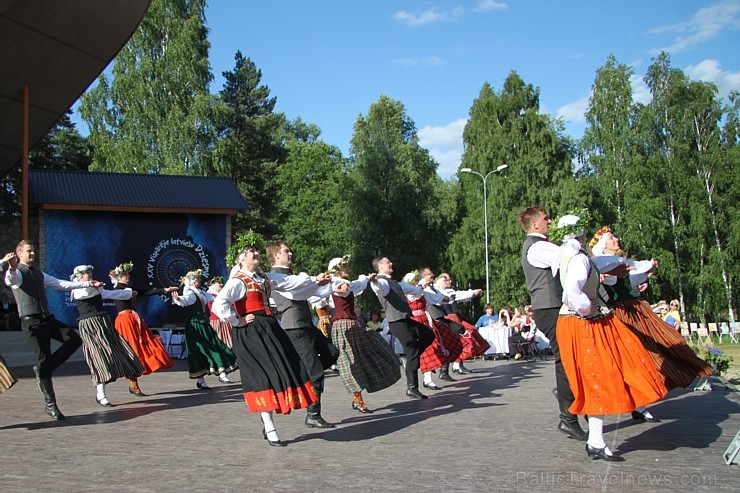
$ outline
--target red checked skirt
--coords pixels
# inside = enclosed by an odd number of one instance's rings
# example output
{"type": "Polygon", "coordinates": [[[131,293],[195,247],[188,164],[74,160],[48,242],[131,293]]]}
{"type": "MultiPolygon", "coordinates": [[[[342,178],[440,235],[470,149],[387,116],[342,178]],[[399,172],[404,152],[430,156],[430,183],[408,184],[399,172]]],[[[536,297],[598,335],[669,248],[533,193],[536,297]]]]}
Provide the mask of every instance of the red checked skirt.
{"type": "Polygon", "coordinates": [[[445,316],[445,318],[464,327],[465,332],[462,336],[463,350],[458,361],[462,361],[471,357],[482,356],[490,348],[490,344],[478,333],[478,328],[460,318],[459,315],[453,313],[445,316]]]}
{"type": "Polygon", "coordinates": [[[441,322],[432,320],[425,310],[414,310],[412,319],[423,324],[432,330],[435,334],[435,338],[431,345],[428,346],[420,356],[420,368],[422,372],[427,372],[438,368],[447,363],[453,362],[459,359],[463,351],[463,341],[461,336],[451,331],[448,326],[441,322]]]}
{"type": "Polygon", "coordinates": [[[274,317],[257,314],[255,320],[243,327],[233,328],[231,332],[234,352],[238,361],[244,398],[250,412],[267,412],[274,411],[279,414],[289,414],[292,409],[302,409],[318,401],[318,395],[310,381],[308,374],[290,339],[274,317]]]}
{"type": "Polygon", "coordinates": [[[626,413],[662,399],[668,391],[648,352],[634,333],[613,314],[594,320],[587,320],[572,316],[560,316],[556,328],[561,360],[575,399],[569,410],[574,414],[586,414],[595,416],[626,413]]]}
{"type": "Polygon", "coordinates": [[[686,388],[698,377],[708,376],[712,371],[712,367],[696,355],[676,329],[672,327],[657,316],[644,301],[637,299],[618,302],[614,308],[616,317],[632,330],[647,350],[654,364],[664,379],[664,383],[669,390],[679,387],[686,388]]]}

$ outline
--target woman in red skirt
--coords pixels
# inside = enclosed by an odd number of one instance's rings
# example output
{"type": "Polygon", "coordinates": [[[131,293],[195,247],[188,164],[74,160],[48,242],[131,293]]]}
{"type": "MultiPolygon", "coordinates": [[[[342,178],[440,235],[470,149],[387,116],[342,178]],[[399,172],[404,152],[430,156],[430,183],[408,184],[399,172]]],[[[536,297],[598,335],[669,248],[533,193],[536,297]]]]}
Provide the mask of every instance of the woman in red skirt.
{"type": "MultiPolygon", "coordinates": [[[[231,336],[231,325],[218,318],[212,311],[213,299],[208,302],[208,306],[210,314],[209,318],[209,322],[211,326],[216,333],[218,337],[231,350],[233,347],[231,336]]],[[[224,279],[222,276],[216,276],[208,282],[208,292],[214,299],[223,287],[224,279]]]]}
{"type": "MultiPolygon", "coordinates": [[[[628,278],[621,278],[613,276],[605,276],[603,283],[609,295],[609,306],[614,309],[616,317],[631,329],[648,351],[655,366],[659,370],[665,385],[669,391],[678,387],[687,388],[696,378],[709,375],[713,369],[704,360],[700,359],[686,343],[680,333],[656,315],[647,303],[640,298],[640,285],[647,281],[647,275],[653,272],[657,265],[654,260],[637,262],[627,261],[633,268],[628,278]]],[[[623,256],[619,241],[608,226],[604,226],[594,236],[589,244],[595,257],[614,256],[623,256]]],[[[644,409],[632,411],[632,416],[634,420],[655,422],[660,421],[644,409]]]]}
{"type": "MultiPolygon", "coordinates": [[[[443,294],[424,290],[418,295],[406,295],[407,301],[412,312],[412,319],[430,328],[435,333],[435,339],[424,351],[420,357],[420,369],[424,376],[423,387],[432,390],[440,390],[443,388],[435,384],[431,376],[433,371],[445,365],[458,360],[463,350],[463,344],[461,336],[452,332],[446,324],[432,318],[426,310],[426,303],[438,304],[449,299],[443,294]]],[[[418,284],[424,288],[428,281],[421,278],[419,271],[414,271],[404,276],[403,282],[413,285],[418,284]]]]}
{"type": "MultiPolygon", "coordinates": [[[[114,325],[117,332],[129,345],[141,362],[144,368],[142,375],[147,375],[156,371],[172,367],[174,362],[167,352],[160,339],[152,334],[146,323],[135,310],[136,301],[139,296],[159,295],[175,291],[178,287],[154,288],[146,291],[137,289],[130,286],[130,273],[133,268],[133,263],[129,262],[120,265],[110,271],[109,274],[114,290],[132,289],[133,293],[132,298],[123,300],[116,299],[115,304],[118,314],[115,320],[114,325]]],[[[130,393],[139,397],[145,396],[138,384],[138,377],[130,378],[129,387],[130,393]]]]}

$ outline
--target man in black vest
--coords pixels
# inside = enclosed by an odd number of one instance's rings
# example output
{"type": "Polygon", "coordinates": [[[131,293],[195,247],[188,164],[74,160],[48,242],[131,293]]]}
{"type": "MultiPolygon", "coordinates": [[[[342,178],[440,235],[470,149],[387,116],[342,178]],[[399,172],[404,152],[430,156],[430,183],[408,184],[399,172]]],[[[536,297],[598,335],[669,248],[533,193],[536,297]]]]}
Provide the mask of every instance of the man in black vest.
{"type": "Polygon", "coordinates": [[[393,271],[393,263],[385,256],[378,256],[373,261],[373,266],[378,274],[377,278],[370,285],[376,294],[386,315],[391,333],[403,345],[407,360],[406,365],[407,388],[406,396],[416,399],[427,399],[418,389],[418,372],[420,364],[420,355],[434,340],[435,336],[433,331],[412,319],[412,313],[404,294],[419,294],[424,289],[420,285],[414,286],[404,283],[399,283],[391,278],[393,271]]]}
{"type": "MultiPolygon", "coordinates": [[[[307,370],[312,383],[319,396],[319,400],[307,408],[306,426],[314,428],[334,428],[335,426],[325,421],[321,415],[321,406],[320,397],[324,387],[324,371],[332,366],[338,359],[339,351],[324,335],[318,328],[313,325],[309,302],[315,302],[332,294],[329,275],[322,273],[315,277],[320,288],[313,287],[309,288],[310,292],[299,290],[288,292],[272,291],[272,298],[276,305],[276,315],[293,344],[307,370]]],[[[270,272],[282,274],[290,274],[293,254],[288,244],[283,241],[274,241],[267,245],[267,257],[272,266],[270,272]]]]}
{"type": "Polygon", "coordinates": [[[549,339],[555,360],[555,369],[557,396],[560,412],[559,430],[577,440],[586,441],[588,437],[578,422],[578,417],[567,410],[574,400],[560,357],[556,334],[557,317],[562,303],[562,289],[558,275],[553,278],[551,266],[556,260],[559,247],[547,241],[547,235],[551,221],[541,206],[530,206],[521,211],[518,217],[518,222],[527,234],[523,244],[521,262],[530,296],[534,319],[538,327],[549,339]]]}
{"type": "Polygon", "coordinates": [[[100,281],[80,282],[72,282],[59,280],[34,267],[35,255],[34,244],[24,239],[16,247],[15,257],[9,260],[9,268],[5,276],[5,282],[11,288],[16,300],[23,332],[27,335],[32,348],[37,358],[37,363],[33,368],[41,391],[44,396],[46,413],[55,420],[66,419],[57,406],[52,380],[52,373],[79,348],[82,342],[80,337],[72,328],[66,327],[50,313],[46,293],[46,288],[68,291],[79,288],[104,286],[100,281]],[[63,344],[52,354],[50,346],[51,338],[63,344]]]}

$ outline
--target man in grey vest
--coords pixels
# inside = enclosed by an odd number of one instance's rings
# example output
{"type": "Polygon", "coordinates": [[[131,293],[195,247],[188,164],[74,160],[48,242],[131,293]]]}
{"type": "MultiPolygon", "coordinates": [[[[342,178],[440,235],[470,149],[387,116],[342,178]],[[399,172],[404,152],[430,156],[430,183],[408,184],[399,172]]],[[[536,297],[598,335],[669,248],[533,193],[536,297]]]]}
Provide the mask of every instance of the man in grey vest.
{"type": "MultiPolygon", "coordinates": [[[[307,370],[312,383],[319,396],[319,400],[307,408],[306,426],[314,428],[334,428],[335,426],[325,421],[321,415],[321,403],[320,398],[324,388],[324,370],[330,368],[338,359],[339,351],[313,324],[309,302],[315,302],[332,294],[329,275],[322,273],[315,277],[318,284],[304,290],[296,290],[289,292],[272,291],[272,298],[276,305],[276,315],[293,344],[307,370]]],[[[293,254],[288,244],[283,241],[273,241],[267,245],[267,256],[272,266],[270,273],[290,274],[293,254]]]]}
{"type": "Polygon", "coordinates": [[[33,368],[46,405],[45,410],[50,417],[56,420],[65,420],[64,416],[57,406],[52,380],[52,373],[79,348],[82,342],[80,337],[72,328],[66,327],[50,313],[46,293],[46,288],[68,291],[79,288],[101,286],[105,284],[99,281],[81,282],[72,282],[59,280],[34,267],[35,255],[34,244],[23,239],[16,247],[16,257],[9,260],[9,268],[5,276],[5,282],[11,288],[16,300],[23,332],[27,335],[32,348],[37,358],[37,363],[33,368]],[[63,344],[51,354],[50,339],[54,339],[63,344]]]}
{"type": "Polygon", "coordinates": [[[414,286],[404,283],[399,283],[391,278],[393,271],[393,263],[385,256],[378,256],[373,261],[373,266],[378,274],[377,278],[371,282],[371,286],[385,311],[391,334],[403,345],[406,357],[407,396],[416,399],[427,399],[418,389],[418,372],[420,364],[419,359],[422,352],[433,342],[435,337],[434,332],[422,324],[412,320],[412,313],[404,294],[419,294],[423,289],[421,285],[414,286]]]}
{"type": "Polygon", "coordinates": [[[547,241],[547,235],[551,221],[541,206],[530,206],[521,211],[518,217],[518,222],[527,234],[523,243],[521,263],[526,279],[527,288],[530,294],[533,317],[538,327],[549,339],[555,360],[555,369],[557,396],[560,412],[560,422],[558,427],[560,431],[577,440],[586,441],[588,436],[579,424],[577,416],[570,413],[568,409],[574,400],[560,357],[556,334],[557,317],[562,303],[562,289],[558,275],[553,278],[551,266],[556,260],[559,247],[547,241]]]}

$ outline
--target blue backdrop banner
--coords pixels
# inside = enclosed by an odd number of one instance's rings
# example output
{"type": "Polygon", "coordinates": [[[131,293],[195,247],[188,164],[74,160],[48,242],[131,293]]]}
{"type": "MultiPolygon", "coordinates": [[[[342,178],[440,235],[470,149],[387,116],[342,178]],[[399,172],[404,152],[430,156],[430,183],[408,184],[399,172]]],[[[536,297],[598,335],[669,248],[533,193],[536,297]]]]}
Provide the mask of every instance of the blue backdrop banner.
{"type": "MultiPolygon", "coordinates": [[[[60,279],[68,279],[76,265],[89,264],[94,266],[94,279],[108,283],[106,289],[112,289],[108,275],[110,270],[122,263],[131,261],[134,265],[130,283],[133,287],[143,290],[179,285],[179,278],[191,270],[202,269],[205,281],[217,275],[228,276],[225,261],[227,216],[203,214],[174,214],[65,211],[45,211],[45,272],[60,279]]],[[[185,310],[173,305],[169,296],[155,296],[137,298],[136,309],[149,326],[159,326],[169,323],[181,323],[185,310]]],[[[47,290],[51,311],[59,320],[76,327],[77,310],[69,293],[47,290]]],[[[105,305],[114,320],[116,314],[114,303],[106,301],[105,305]]]]}

